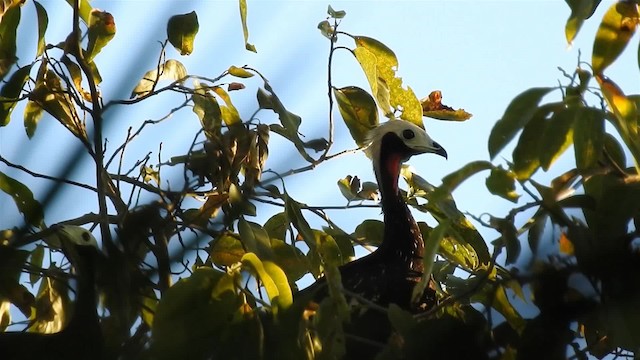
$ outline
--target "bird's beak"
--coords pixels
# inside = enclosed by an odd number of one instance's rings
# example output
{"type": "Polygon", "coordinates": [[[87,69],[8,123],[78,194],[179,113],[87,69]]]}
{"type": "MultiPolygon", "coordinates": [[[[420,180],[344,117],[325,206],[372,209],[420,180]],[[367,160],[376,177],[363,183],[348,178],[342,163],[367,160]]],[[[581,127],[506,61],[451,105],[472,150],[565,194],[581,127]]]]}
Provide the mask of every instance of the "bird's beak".
{"type": "Polygon", "coordinates": [[[442,156],[446,159],[448,158],[447,152],[446,151],[441,145],[434,141],[433,141],[431,149],[430,147],[430,152],[442,156]]]}

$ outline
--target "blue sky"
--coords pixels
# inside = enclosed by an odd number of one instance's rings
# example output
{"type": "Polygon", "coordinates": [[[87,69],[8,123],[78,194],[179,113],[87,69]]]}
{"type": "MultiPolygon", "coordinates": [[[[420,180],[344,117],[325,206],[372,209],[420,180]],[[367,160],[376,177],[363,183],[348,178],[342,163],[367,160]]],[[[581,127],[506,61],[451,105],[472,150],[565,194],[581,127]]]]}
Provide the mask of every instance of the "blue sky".
{"type": "MultiPolygon", "coordinates": [[[[171,15],[196,11],[201,21],[193,55],[185,57],[168,48],[167,57],[182,60],[190,73],[214,77],[231,65],[249,65],[265,75],[287,108],[303,118],[301,130],[308,138],[327,137],[328,110],[326,74],[329,43],[315,27],[326,18],[327,5],[348,12],[339,30],[378,39],[394,50],[399,60],[399,74],[420,98],[435,90],[442,90],[444,104],[470,111],[475,116],[467,122],[458,123],[424,119],[431,136],[448,150],[449,161],[428,155],[415,158],[409,162],[419,174],[435,184],[444,176],[470,161],[488,159],[486,142],[491,128],[513,97],[526,89],[536,86],[556,86],[563,77],[557,66],[571,72],[576,67],[579,49],[583,60],[590,61],[592,44],[598,24],[611,1],[603,1],[593,18],[586,22],[573,45],[569,48],[564,37],[564,25],[571,11],[563,1],[317,1],[248,1],[250,41],[257,47],[257,54],[244,51],[237,1],[92,1],[93,6],[114,14],[118,31],[115,37],[96,59],[104,79],[101,88],[105,101],[126,98],[144,72],[155,67],[167,20],[171,15]]],[[[0,153],[10,160],[42,173],[54,173],[75,140],[48,116],[43,117],[33,140],[28,141],[22,126],[22,107],[18,106],[8,127],[0,129],[0,153]]],[[[357,175],[364,180],[375,181],[369,161],[359,153],[332,160],[311,172],[291,178],[286,188],[296,200],[312,205],[345,205],[335,181],[347,175],[357,175]]],[[[189,109],[184,109],[134,142],[127,154],[123,168],[129,168],[139,156],[151,150],[157,159],[159,142],[163,141],[162,160],[185,153],[200,123],[189,109]]],[[[106,113],[108,148],[112,150],[121,143],[128,127],[162,117],[168,109],[179,104],[180,98],[168,96],[136,106],[106,113]]],[[[460,209],[478,215],[486,212],[503,217],[511,204],[490,195],[484,186],[485,173],[468,181],[454,193],[460,209]]],[[[76,189],[65,192],[46,212],[48,224],[96,210],[93,194],[76,189]]],[[[607,73],[628,94],[640,93],[636,35],[629,47],[607,73]]],[[[355,85],[367,89],[367,82],[355,58],[343,50],[334,57],[333,78],[335,86],[355,85]]],[[[292,147],[273,134],[268,168],[285,171],[305,164],[292,147]]],[[[37,36],[32,22],[35,17],[32,3],[26,4],[19,34],[19,56],[22,66],[33,58],[37,36]]],[[[49,13],[50,23],[46,40],[55,43],[64,39],[70,30],[71,8],[43,2],[49,13]]],[[[249,79],[245,90],[231,94],[242,116],[248,117],[256,109],[255,92],[260,80],[249,79]]],[[[381,218],[377,209],[358,211],[335,211],[329,214],[348,232],[365,218],[381,218]]],[[[19,218],[9,197],[2,197],[0,203],[0,227],[13,226],[19,218]]],[[[334,109],[336,124],[335,151],[356,147],[334,109]]],[[[73,179],[86,182],[94,181],[89,158],[77,163],[73,179]]],[[[28,184],[36,184],[34,191],[38,199],[42,182],[0,164],[0,170],[28,184]]],[[[556,171],[568,168],[572,156],[569,151],[557,162],[556,171]]],[[[501,164],[512,155],[510,146],[495,161],[501,164]]],[[[255,221],[262,223],[275,209],[265,209],[255,221]]],[[[260,113],[259,118],[265,122],[277,121],[271,113],[260,113]]],[[[418,220],[434,221],[425,215],[413,212],[418,220]]],[[[542,182],[551,179],[551,175],[538,174],[542,182]]],[[[486,231],[487,241],[498,235],[486,231]]],[[[353,46],[347,38],[341,40],[342,45],[353,46]]]]}

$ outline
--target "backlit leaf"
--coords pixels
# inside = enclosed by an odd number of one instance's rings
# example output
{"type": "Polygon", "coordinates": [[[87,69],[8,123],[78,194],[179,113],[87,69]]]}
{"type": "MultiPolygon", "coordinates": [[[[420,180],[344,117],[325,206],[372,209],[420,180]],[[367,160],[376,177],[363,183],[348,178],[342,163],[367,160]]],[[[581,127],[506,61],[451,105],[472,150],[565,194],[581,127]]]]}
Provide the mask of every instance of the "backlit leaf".
{"type": "Polygon", "coordinates": [[[504,287],[501,285],[496,287],[493,300],[492,307],[505,317],[508,323],[517,331],[522,331],[526,323],[522,317],[508,299],[506,291],[504,287]]]}
{"type": "Polygon", "coordinates": [[[17,60],[16,55],[17,48],[16,45],[16,33],[17,27],[20,21],[21,13],[21,2],[15,2],[8,8],[2,16],[0,23],[0,50],[0,82],[7,75],[10,69],[17,60]]]}
{"type": "Polygon", "coordinates": [[[272,304],[276,306],[273,310],[275,314],[278,307],[286,308],[292,304],[292,296],[289,284],[283,271],[273,263],[269,261],[261,261],[256,254],[250,252],[244,255],[242,259],[242,263],[245,268],[252,272],[254,276],[258,278],[265,289],[272,304]]]}
{"type": "Polygon", "coordinates": [[[345,17],[346,13],[345,11],[341,10],[335,11],[329,4],[327,12],[329,16],[335,19],[341,19],[345,17]]]}
{"type": "Polygon", "coordinates": [[[547,117],[557,108],[565,105],[559,104],[547,104],[537,109],[528,123],[524,127],[517,144],[513,152],[513,171],[518,179],[528,179],[540,166],[540,135],[544,133],[548,124],[547,117]]]}
{"type": "Polygon", "coordinates": [[[423,128],[422,113],[422,108],[419,101],[413,91],[410,87],[402,88],[402,79],[396,76],[396,72],[398,65],[398,60],[392,50],[382,43],[375,39],[363,36],[354,36],[353,38],[357,46],[354,54],[361,65],[366,75],[371,87],[373,93],[378,101],[378,105],[382,109],[386,116],[391,116],[386,106],[386,93],[388,90],[388,99],[390,106],[397,110],[401,111],[400,118],[411,122],[423,128]],[[366,51],[357,50],[359,47],[368,50],[366,51]],[[373,69],[376,70],[374,75],[373,69]]]}
{"type": "MultiPolygon", "coordinates": [[[[93,9],[90,4],[90,0],[79,0],[79,15],[86,25],[90,24],[90,19],[91,13],[93,9]]],[[[73,8],[75,5],[75,0],[66,0],[69,5],[73,8]]]]}
{"type": "Polygon", "coordinates": [[[429,96],[422,99],[420,101],[422,108],[423,116],[441,120],[458,121],[464,121],[470,119],[472,115],[463,109],[456,110],[449,106],[442,104],[442,96],[441,91],[437,90],[430,93],[429,96]]]}
{"type": "Polygon", "coordinates": [[[625,96],[621,89],[611,80],[603,76],[596,76],[602,92],[608,104],[615,116],[613,123],[633,156],[637,168],[639,168],[638,162],[640,162],[640,140],[638,140],[638,131],[637,110],[636,103],[625,96]]]}
{"type": "Polygon", "coordinates": [[[574,130],[574,145],[576,165],[579,170],[586,170],[596,166],[598,161],[602,155],[604,147],[604,137],[605,133],[604,120],[604,113],[600,110],[593,108],[584,107],[579,109],[575,117],[574,130]]]}
{"type": "Polygon", "coordinates": [[[258,103],[261,109],[269,109],[278,114],[281,125],[276,124],[272,124],[269,126],[270,130],[284,137],[292,142],[302,157],[309,162],[315,162],[307,153],[303,142],[300,138],[298,130],[302,120],[299,116],[287,110],[275,93],[269,83],[265,80],[264,84],[265,90],[258,89],[257,96],[258,103]]]}
{"type": "Polygon", "coordinates": [[[209,255],[213,263],[219,266],[230,266],[240,261],[246,252],[241,241],[237,237],[232,234],[227,233],[223,233],[215,239],[212,243],[209,255]]]}
{"type": "Polygon", "coordinates": [[[522,129],[532,118],[537,110],[539,102],[554,88],[531,88],[518,95],[511,101],[501,119],[496,122],[491,132],[488,143],[489,154],[492,159],[511,141],[518,131],[522,129]]]}
{"type": "Polygon", "coordinates": [[[256,53],[257,51],[254,45],[250,44],[248,41],[249,35],[247,23],[247,1],[245,0],[239,0],[239,6],[242,26],[245,45],[246,50],[256,53]]]}
{"type": "Polygon", "coordinates": [[[301,204],[294,200],[287,194],[285,194],[285,212],[288,218],[291,223],[296,229],[307,245],[312,249],[314,249],[316,245],[315,235],[311,228],[309,224],[302,214],[300,206],[301,204]]]}
{"type": "Polygon", "coordinates": [[[565,34],[567,42],[571,44],[575,38],[585,20],[591,16],[600,2],[600,0],[565,0],[571,9],[571,14],[565,26],[565,34]]]}
{"type": "Polygon", "coordinates": [[[234,66],[231,66],[228,70],[229,74],[236,77],[243,78],[249,78],[254,76],[254,74],[246,70],[246,69],[234,66]]]}
{"type": "Polygon", "coordinates": [[[210,268],[202,267],[197,269],[187,278],[181,279],[164,293],[156,309],[152,328],[151,351],[155,358],[166,360],[180,358],[201,359],[210,349],[210,343],[192,342],[194,338],[211,339],[221,327],[228,326],[229,319],[238,307],[233,300],[233,292],[223,290],[220,283],[230,275],[210,268]]]}
{"type": "Polygon", "coordinates": [[[23,214],[25,222],[29,225],[43,229],[44,225],[44,214],[42,206],[38,201],[34,199],[33,194],[28,187],[16,180],[0,172],[0,190],[10,196],[11,196],[21,214],[23,214]]]}
{"type": "Polygon", "coordinates": [[[34,3],[36,10],[38,22],[38,42],[36,54],[36,58],[42,55],[44,51],[45,47],[45,42],[44,37],[46,30],[48,26],[48,16],[46,11],[42,5],[39,2],[35,1],[32,3],[34,3]]]}
{"type": "Polygon", "coordinates": [[[107,44],[115,35],[116,31],[115,21],[113,17],[110,13],[96,9],[93,9],[90,14],[88,30],[88,40],[86,58],[87,62],[91,62],[94,58],[107,44]]]}
{"type": "Polygon", "coordinates": [[[271,238],[271,244],[274,254],[274,260],[285,272],[290,282],[293,282],[298,280],[310,271],[310,265],[307,257],[303,254],[301,250],[294,246],[288,244],[281,240],[271,238]]]}
{"type": "Polygon", "coordinates": [[[271,247],[271,241],[268,234],[260,224],[247,221],[242,218],[240,218],[238,225],[238,229],[240,236],[240,238],[248,253],[249,252],[257,254],[262,259],[268,259],[272,258],[273,254],[271,247]]]}
{"type": "Polygon", "coordinates": [[[632,2],[622,1],[618,1],[612,4],[604,16],[596,34],[593,48],[592,63],[594,74],[599,75],[620,55],[633,35],[639,23],[638,5],[632,2]]]}
{"type": "Polygon", "coordinates": [[[519,196],[515,190],[515,175],[512,171],[506,170],[501,167],[495,167],[491,169],[491,174],[487,177],[486,182],[487,189],[492,193],[512,202],[517,203],[519,196]]]}
{"type": "Polygon", "coordinates": [[[37,103],[32,101],[28,101],[25,107],[24,112],[24,124],[27,136],[31,139],[34,135],[39,121],[42,118],[43,110],[37,103]]]}
{"type": "Polygon", "coordinates": [[[6,102],[0,103],[0,126],[6,126],[10,121],[10,115],[15,106],[25,84],[29,78],[31,68],[31,64],[19,69],[14,72],[8,81],[4,84],[0,90],[0,99],[8,101],[6,102]],[[17,101],[9,101],[9,100],[15,99],[17,101]]]}
{"type": "Polygon", "coordinates": [[[286,233],[289,228],[289,222],[285,212],[281,212],[274,215],[265,222],[264,228],[267,232],[272,240],[272,244],[274,239],[283,240],[284,242],[286,233]]]}
{"type": "Polygon", "coordinates": [[[159,81],[164,80],[182,81],[187,75],[187,71],[183,64],[178,61],[173,59],[169,59],[164,63],[160,65],[160,73],[157,68],[147,72],[133,90],[131,96],[131,98],[147,96],[150,92],[154,90],[159,81]]]}
{"type": "Polygon", "coordinates": [[[378,220],[368,219],[357,225],[355,230],[353,234],[358,241],[363,244],[375,246],[380,246],[383,240],[384,236],[384,223],[378,220]]]}
{"type": "Polygon", "coordinates": [[[433,192],[430,197],[431,201],[437,202],[444,198],[449,194],[450,194],[462,183],[472,176],[481,171],[492,169],[493,165],[487,161],[474,161],[465,165],[461,168],[445,176],[442,180],[442,185],[433,192]]]}
{"type": "Polygon", "coordinates": [[[541,138],[538,146],[540,157],[540,165],[546,172],[553,163],[569,146],[573,141],[573,125],[576,114],[579,108],[574,107],[560,110],[555,112],[549,121],[541,138]]]}
{"type": "MultiPolygon", "coordinates": [[[[42,267],[43,263],[44,255],[44,245],[38,244],[35,249],[31,252],[30,257],[30,264],[35,267],[42,267]]],[[[32,287],[37,281],[41,278],[40,274],[36,272],[29,273],[29,281],[32,287]]]]}
{"type": "Polygon", "coordinates": [[[436,254],[438,251],[441,241],[445,235],[449,228],[449,222],[445,221],[438,225],[429,232],[429,237],[425,241],[425,246],[423,256],[423,272],[420,281],[414,286],[412,294],[411,303],[417,303],[422,296],[424,291],[428,286],[430,282],[436,254]]]}
{"type": "Polygon", "coordinates": [[[198,117],[203,129],[210,134],[218,134],[222,123],[222,113],[219,105],[215,97],[209,92],[202,89],[196,89],[196,93],[192,97],[193,103],[194,101],[193,111],[198,117]]]}
{"type": "Polygon", "coordinates": [[[363,146],[366,141],[366,137],[367,133],[378,125],[378,114],[375,102],[371,96],[361,88],[352,86],[339,89],[334,88],[333,91],[337,101],[340,112],[353,138],[358,146],[363,146]]]}
{"type": "Polygon", "coordinates": [[[196,12],[193,11],[189,13],[171,16],[167,23],[167,36],[169,41],[181,55],[189,55],[193,52],[195,36],[198,32],[199,28],[198,18],[196,12]]]}

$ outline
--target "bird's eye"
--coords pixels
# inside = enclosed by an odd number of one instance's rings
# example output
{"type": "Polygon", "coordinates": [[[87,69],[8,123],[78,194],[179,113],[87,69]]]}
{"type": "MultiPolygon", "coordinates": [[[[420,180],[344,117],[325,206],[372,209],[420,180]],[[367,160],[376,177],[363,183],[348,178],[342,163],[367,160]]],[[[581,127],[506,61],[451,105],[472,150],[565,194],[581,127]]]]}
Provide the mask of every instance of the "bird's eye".
{"type": "Polygon", "coordinates": [[[415,137],[415,133],[411,130],[409,129],[405,129],[402,133],[403,137],[408,140],[413,139],[415,137]]]}
{"type": "Polygon", "coordinates": [[[82,234],[82,238],[84,242],[89,242],[91,237],[90,238],[90,234],[87,232],[83,232],[82,234]]]}

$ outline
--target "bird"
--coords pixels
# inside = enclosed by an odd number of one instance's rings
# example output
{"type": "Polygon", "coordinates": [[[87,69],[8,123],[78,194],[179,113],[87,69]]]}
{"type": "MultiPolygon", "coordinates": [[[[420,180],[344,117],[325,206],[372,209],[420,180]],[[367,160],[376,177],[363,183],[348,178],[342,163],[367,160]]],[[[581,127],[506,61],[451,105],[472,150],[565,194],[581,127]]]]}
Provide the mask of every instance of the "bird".
{"type": "MultiPolygon", "coordinates": [[[[366,154],[371,158],[381,197],[381,205],[384,218],[384,228],[383,239],[379,247],[370,254],[339,267],[343,287],[346,291],[383,307],[395,304],[404,310],[414,313],[425,311],[437,302],[435,290],[428,286],[417,303],[412,302],[412,293],[415,286],[421,279],[423,271],[423,263],[424,239],[400,191],[398,180],[402,164],[416,154],[431,153],[447,158],[447,152],[441,145],[431,139],[424,129],[410,122],[401,120],[390,120],[372,129],[367,136],[366,154]]],[[[374,309],[361,310],[351,312],[351,321],[343,328],[347,336],[346,347],[346,357],[357,359],[373,358],[382,348],[371,344],[384,345],[392,332],[387,315],[374,309]]],[[[326,280],[323,276],[313,284],[299,292],[296,297],[318,301],[328,296],[326,280]]]]}
{"type": "Polygon", "coordinates": [[[56,360],[76,360],[101,359],[104,351],[104,343],[96,307],[96,295],[95,282],[97,267],[102,255],[97,242],[93,235],[87,230],[79,226],[63,225],[57,225],[55,231],[60,241],[60,247],[73,266],[76,273],[77,282],[75,304],[73,314],[67,324],[60,332],[47,334],[28,332],[8,332],[0,333],[0,359],[7,360],[39,360],[43,359],[56,360]]]}

